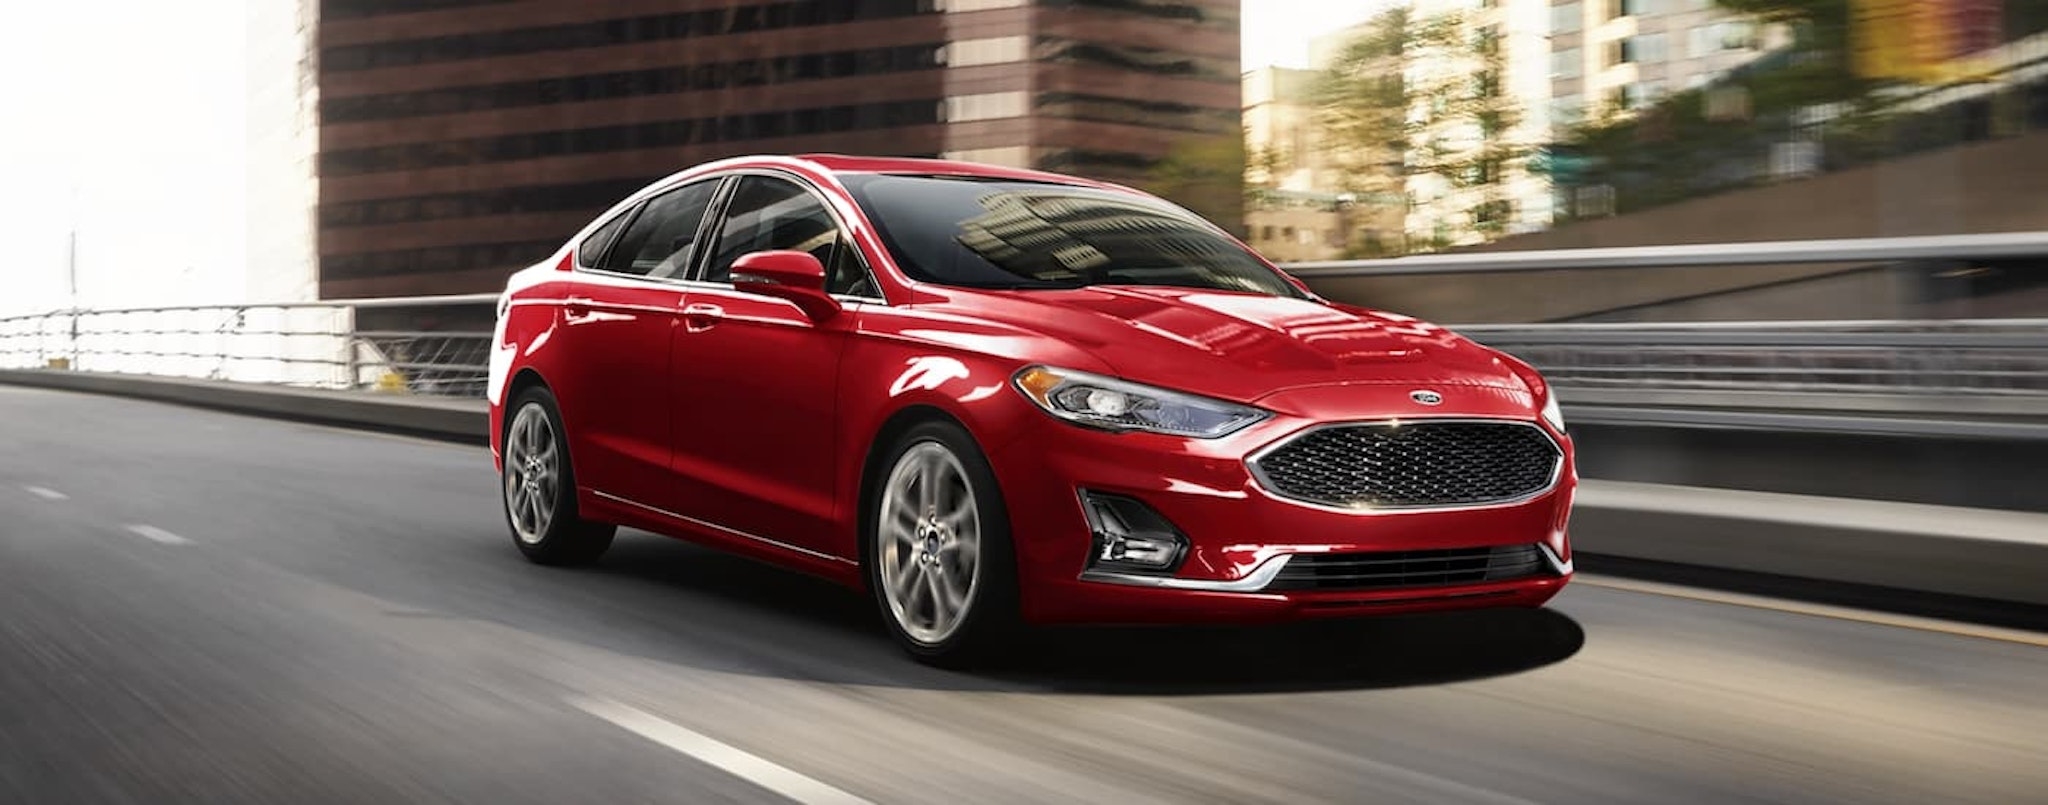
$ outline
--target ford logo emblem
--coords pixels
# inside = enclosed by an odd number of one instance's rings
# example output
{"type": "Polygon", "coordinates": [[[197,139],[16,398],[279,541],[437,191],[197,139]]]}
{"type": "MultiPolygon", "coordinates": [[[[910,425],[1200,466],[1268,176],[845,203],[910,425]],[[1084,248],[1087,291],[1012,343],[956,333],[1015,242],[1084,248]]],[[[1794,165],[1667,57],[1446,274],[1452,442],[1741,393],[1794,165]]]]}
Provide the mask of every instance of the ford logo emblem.
{"type": "Polygon", "coordinates": [[[1416,390],[1409,393],[1410,398],[1419,404],[1432,406],[1440,404],[1443,400],[1443,396],[1438,392],[1427,390],[1416,390]]]}

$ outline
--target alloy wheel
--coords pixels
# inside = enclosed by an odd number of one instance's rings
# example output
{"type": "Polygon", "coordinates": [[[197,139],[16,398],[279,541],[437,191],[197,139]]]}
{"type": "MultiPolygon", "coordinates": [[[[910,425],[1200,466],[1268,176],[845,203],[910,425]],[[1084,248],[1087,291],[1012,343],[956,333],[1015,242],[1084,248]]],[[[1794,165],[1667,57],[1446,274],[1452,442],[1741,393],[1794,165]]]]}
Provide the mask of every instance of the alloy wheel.
{"type": "Polygon", "coordinates": [[[888,475],[879,511],[879,575],[888,606],[898,625],[914,640],[929,645],[941,643],[957,631],[973,607],[980,578],[981,520],[967,474],[957,457],[939,442],[927,441],[914,444],[901,455],[888,475]]]}
{"type": "Polygon", "coordinates": [[[504,452],[505,501],[516,536],[521,542],[531,545],[540,543],[547,533],[555,513],[560,493],[560,456],[552,422],[541,404],[529,403],[520,409],[507,433],[504,452]]]}

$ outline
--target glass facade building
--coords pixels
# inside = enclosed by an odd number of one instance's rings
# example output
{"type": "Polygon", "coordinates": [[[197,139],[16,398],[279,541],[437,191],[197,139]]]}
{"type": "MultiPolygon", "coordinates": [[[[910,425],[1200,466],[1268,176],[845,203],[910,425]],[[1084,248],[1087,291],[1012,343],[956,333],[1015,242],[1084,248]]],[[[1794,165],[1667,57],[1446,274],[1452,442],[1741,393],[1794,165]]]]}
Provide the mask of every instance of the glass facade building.
{"type": "MultiPolygon", "coordinates": [[[[318,252],[320,295],[331,298],[495,291],[508,273],[543,257],[604,207],[655,178],[700,162],[741,154],[826,152],[952,158],[1041,168],[1142,185],[1161,160],[1193,144],[1239,137],[1237,0],[616,0],[323,0],[318,17],[318,252]]],[[[1240,224],[1235,200],[1224,212],[1203,209],[1228,227],[1240,224]]]]}

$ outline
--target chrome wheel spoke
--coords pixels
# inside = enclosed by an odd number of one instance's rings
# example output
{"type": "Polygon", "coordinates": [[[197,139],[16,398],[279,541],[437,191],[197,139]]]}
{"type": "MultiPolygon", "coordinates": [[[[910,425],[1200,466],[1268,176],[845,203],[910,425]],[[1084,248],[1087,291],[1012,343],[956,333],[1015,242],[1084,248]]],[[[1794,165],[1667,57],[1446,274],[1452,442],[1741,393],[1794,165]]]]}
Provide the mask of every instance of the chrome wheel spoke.
{"type": "Polygon", "coordinates": [[[877,553],[884,597],[894,621],[916,641],[933,645],[945,641],[963,623],[973,606],[979,573],[979,517],[971,486],[959,459],[939,442],[924,442],[914,445],[897,459],[883,486],[876,533],[881,541],[877,553]]]}
{"type": "Polygon", "coordinates": [[[926,574],[925,565],[913,558],[897,571],[892,587],[895,598],[907,605],[912,602],[926,574]]]}
{"type": "Polygon", "coordinates": [[[503,459],[504,465],[505,501],[509,517],[517,538],[526,544],[537,544],[543,539],[563,491],[560,487],[560,463],[551,422],[541,405],[529,404],[519,410],[508,432],[503,459]]]}

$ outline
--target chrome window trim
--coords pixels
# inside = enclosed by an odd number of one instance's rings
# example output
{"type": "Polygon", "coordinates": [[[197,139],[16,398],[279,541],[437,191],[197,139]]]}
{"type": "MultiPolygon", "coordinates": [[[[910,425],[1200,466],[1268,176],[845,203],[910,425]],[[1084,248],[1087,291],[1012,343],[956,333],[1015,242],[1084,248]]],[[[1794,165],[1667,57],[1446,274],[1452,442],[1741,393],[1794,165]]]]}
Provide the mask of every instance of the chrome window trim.
{"type": "MultiPolygon", "coordinates": [[[[577,256],[571,263],[571,272],[645,284],[651,287],[673,287],[728,290],[740,293],[733,284],[708,281],[697,278],[697,267],[693,266],[689,277],[653,277],[581,266],[580,243],[592,232],[619,216],[626,215],[637,218],[647,200],[701,181],[725,182],[746,175],[765,175],[792,181],[820,198],[821,205],[831,214],[843,233],[849,231],[845,219],[832,204],[824,202],[825,193],[803,177],[780,169],[760,168],[737,168],[691,178],[685,181],[653,187],[639,196],[631,197],[615,215],[603,216],[568,244],[568,249],[577,256]]],[[[888,307],[891,303],[882,295],[876,273],[864,254],[860,254],[856,243],[856,257],[877,291],[876,295],[827,294],[832,298],[843,303],[877,304],[888,307]]],[[[715,192],[712,208],[707,209],[705,220],[709,222],[714,211],[722,218],[726,201],[731,191],[726,187],[720,187],[715,192]]],[[[616,241],[615,237],[606,249],[607,255],[616,241]]],[[[629,229],[633,223],[629,219],[624,226],[629,229]]]]}
{"type": "Polygon", "coordinates": [[[1453,416],[1388,417],[1373,419],[1324,422],[1288,434],[1247,455],[1242,463],[1255,481],[1254,487],[1269,498],[1294,505],[1336,513],[1366,516],[1374,516],[1495,509],[1522,505],[1550,494],[1556,490],[1561,480],[1566,461],[1564,446],[1546,429],[1534,421],[1500,417],[1453,416]],[[1259,461],[1274,452],[1312,433],[1331,428],[1397,425],[1401,423],[1458,424],[1501,424],[1527,427],[1541,434],[1557,454],[1550,477],[1541,489],[1510,499],[1471,504],[1406,506],[1371,508],[1343,507],[1281,493],[1259,465],[1259,461]]]}
{"type": "MultiPolygon", "coordinates": [[[[843,239],[854,248],[856,258],[870,285],[876,289],[876,296],[828,294],[836,300],[853,300],[878,303],[887,306],[889,301],[881,295],[877,273],[850,234],[852,230],[846,219],[831,201],[833,196],[805,177],[783,168],[758,166],[735,167],[721,172],[719,176],[732,179],[732,187],[724,191],[716,204],[721,223],[732,193],[737,192],[738,181],[747,176],[761,176],[789,181],[813,196],[836,223],[843,239]]],[[[701,270],[693,270],[690,281],[709,286],[733,289],[732,284],[701,279],[701,270]]],[[[715,225],[710,234],[714,236],[711,242],[713,255],[717,246],[717,237],[723,234],[715,225]]],[[[702,269],[708,264],[700,263],[697,269],[702,269]]]]}

